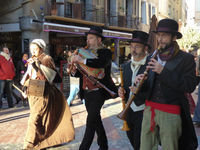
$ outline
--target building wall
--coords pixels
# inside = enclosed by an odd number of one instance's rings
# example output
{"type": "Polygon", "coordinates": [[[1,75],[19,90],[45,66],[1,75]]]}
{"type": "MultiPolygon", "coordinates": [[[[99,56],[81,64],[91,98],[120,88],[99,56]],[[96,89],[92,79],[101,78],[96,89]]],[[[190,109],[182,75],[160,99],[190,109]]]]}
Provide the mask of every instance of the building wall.
{"type": "Polygon", "coordinates": [[[22,8],[21,1],[11,0],[7,1],[0,1],[0,24],[10,23],[14,23],[19,22],[19,16],[22,16],[22,8]]]}
{"type": "Polygon", "coordinates": [[[157,0],[141,0],[140,7],[141,5],[140,13],[141,11],[140,15],[141,19],[140,29],[144,31],[149,32],[149,29],[151,21],[151,17],[154,15],[158,16],[158,8],[159,4],[157,0]]]}
{"type": "Polygon", "coordinates": [[[182,15],[181,16],[182,26],[186,26],[187,22],[188,6],[186,0],[182,0],[182,5],[181,9],[182,15]]]}
{"type": "Polygon", "coordinates": [[[195,0],[195,22],[197,26],[200,26],[200,0],[195,0]]]}
{"type": "Polygon", "coordinates": [[[183,5],[182,0],[159,0],[159,5],[158,20],[160,20],[166,18],[170,18],[176,20],[178,23],[181,20],[185,20],[186,15],[185,17],[184,13],[186,12],[182,13],[184,9],[185,12],[185,7],[187,7],[183,5]]]}

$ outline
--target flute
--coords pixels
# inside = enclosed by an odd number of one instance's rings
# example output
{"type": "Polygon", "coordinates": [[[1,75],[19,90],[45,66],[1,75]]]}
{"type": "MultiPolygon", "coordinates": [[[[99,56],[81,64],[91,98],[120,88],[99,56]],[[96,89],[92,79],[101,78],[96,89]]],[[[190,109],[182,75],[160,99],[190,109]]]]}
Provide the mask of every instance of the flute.
{"type": "Polygon", "coordinates": [[[34,58],[37,56],[34,55],[28,59],[26,64],[25,65],[26,67],[29,63],[33,63],[34,62],[34,58]]]}

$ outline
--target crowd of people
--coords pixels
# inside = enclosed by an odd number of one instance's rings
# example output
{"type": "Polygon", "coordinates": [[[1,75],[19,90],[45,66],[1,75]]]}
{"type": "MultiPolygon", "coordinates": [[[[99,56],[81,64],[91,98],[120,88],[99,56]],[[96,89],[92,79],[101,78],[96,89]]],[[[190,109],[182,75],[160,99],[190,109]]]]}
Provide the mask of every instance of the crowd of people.
{"type": "Polygon", "coordinates": [[[155,31],[158,44],[158,49],[152,54],[147,53],[151,45],[148,44],[149,34],[143,31],[138,30],[132,32],[132,38],[129,42],[130,48],[130,60],[122,65],[124,87],[117,87],[111,78],[112,56],[111,51],[103,45],[104,38],[102,27],[92,26],[89,31],[85,33],[87,40],[87,53],[90,57],[83,57],[79,55],[71,55],[70,62],[68,66],[70,75],[79,79],[79,85],[70,85],[71,93],[67,99],[55,85],[53,80],[59,75],[57,71],[52,57],[44,53],[46,46],[45,42],[41,39],[34,39],[30,44],[30,50],[32,57],[28,59],[28,54],[23,53],[22,60],[16,65],[18,66],[16,71],[7,47],[3,47],[0,56],[0,107],[2,107],[2,99],[5,93],[9,109],[14,106],[12,98],[12,86],[14,77],[17,77],[16,83],[23,91],[20,96],[20,99],[28,99],[30,110],[27,132],[25,137],[23,149],[45,149],[49,147],[72,141],[75,137],[75,133],[72,115],[69,107],[77,94],[84,103],[87,111],[86,128],[79,150],[89,150],[94,138],[95,132],[97,135],[97,142],[99,146],[99,150],[108,150],[109,146],[108,141],[101,116],[101,109],[107,99],[119,97],[125,97],[126,104],[134,94],[134,100],[128,108],[125,118],[130,129],[126,134],[134,150],[157,150],[159,145],[165,150],[196,150],[198,143],[194,128],[195,123],[200,126],[200,95],[199,97],[192,121],[189,102],[186,95],[193,92],[199,83],[199,57],[195,63],[194,56],[181,50],[176,40],[182,38],[182,34],[178,30],[178,23],[171,19],[161,19],[155,31]],[[86,65],[88,71],[84,69],[86,65]]]}

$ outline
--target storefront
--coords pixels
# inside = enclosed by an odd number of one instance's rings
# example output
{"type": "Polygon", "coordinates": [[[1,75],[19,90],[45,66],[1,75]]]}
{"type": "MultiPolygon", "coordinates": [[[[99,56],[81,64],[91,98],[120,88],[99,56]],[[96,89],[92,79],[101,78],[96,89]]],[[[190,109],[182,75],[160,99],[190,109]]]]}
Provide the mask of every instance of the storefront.
{"type": "Polygon", "coordinates": [[[19,28],[19,24],[15,23],[13,24],[1,24],[0,27],[0,47],[2,48],[4,46],[8,47],[13,58],[14,63],[16,64],[17,61],[21,59],[21,49],[22,51],[21,42],[21,32],[19,28]]]}
{"type": "MultiPolygon", "coordinates": [[[[84,27],[78,26],[68,25],[53,23],[45,22],[43,26],[43,30],[46,32],[49,32],[50,53],[54,58],[55,62],[58,62],[55,64],[59,65],[59,61],[56,60],[62,60],[63,54],[64,51],[69,50],[74,50],[74,49],[86,46],[86,38],[83,33],[90,31],[88,27],[84,27]]],[[[131,39],[132,35],[131,33],[122,32],[109,30],[107,29],[103,29],[103,34],[106,39],[104,40],[104,44],[112,50],[113,54],[113,58],[117,63],[121,62],[118,60],[121,55],[121,54],[125,55],[125,47],[120,47],[119,43],[127,43],[126,41],[130,39],[131,39]]],[[[121,44],[124,45],[126,44],[121,44]]]]}

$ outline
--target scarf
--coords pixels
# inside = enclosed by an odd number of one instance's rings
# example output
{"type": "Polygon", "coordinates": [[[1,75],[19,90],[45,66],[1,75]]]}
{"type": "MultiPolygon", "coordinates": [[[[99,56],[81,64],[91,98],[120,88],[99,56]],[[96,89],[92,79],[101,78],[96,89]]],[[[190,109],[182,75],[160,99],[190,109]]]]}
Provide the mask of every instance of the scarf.
{"type": "Polygon", "coordinates": [[[166,61],[172,58],[177,54],[179,50],[179,46],[176,41],[174,41],[171,46],[165,49],[160,50],[158,56],[159,54],[159,58],[163,61],[166,61]]]}
{"type": "Polygon", "coordinates": [[[92,49],[88,49],[90,54],[95,55],[97,58],[98,54],[97,53],[98,49],[103,49],[104,47],[105,46],[101,45],[99,47],[92,49]]]}
{"type": "Polygon", "coordinates": [[[0,55],[2,55],[7,61],[10,60],[10,55],[4,52],[1,52],[0,55]]]}
{"type": "Polygon", "coordinates": [[[143,58],[143,59],[139,61],[135,61],[133,57],[131,57],[131,69],[133,73],[132,78],[132,83],[134,83],[134,80],[137,73],[141,65],[144,65],[146,61],[147,55],[143,58]]]}

